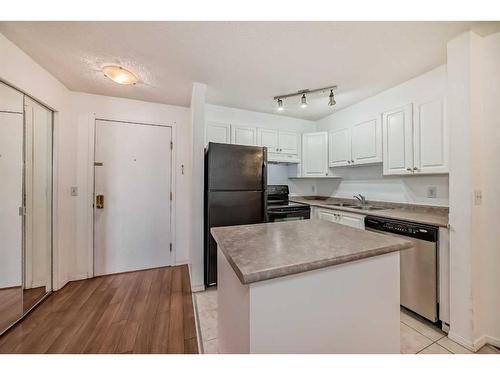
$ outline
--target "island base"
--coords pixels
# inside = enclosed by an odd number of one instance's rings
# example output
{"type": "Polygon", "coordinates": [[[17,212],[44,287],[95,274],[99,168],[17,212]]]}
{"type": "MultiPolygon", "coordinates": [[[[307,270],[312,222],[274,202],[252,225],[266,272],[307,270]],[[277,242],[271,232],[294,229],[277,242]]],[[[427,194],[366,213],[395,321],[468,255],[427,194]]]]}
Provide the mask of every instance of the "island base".
{"type": "Polygon", "coordinates": [[[222,252],[218,249],[218,341],[220,353],[400,353],[400,294],[399,251],[325,268],[244,285],[239,280],[222,252]]]}

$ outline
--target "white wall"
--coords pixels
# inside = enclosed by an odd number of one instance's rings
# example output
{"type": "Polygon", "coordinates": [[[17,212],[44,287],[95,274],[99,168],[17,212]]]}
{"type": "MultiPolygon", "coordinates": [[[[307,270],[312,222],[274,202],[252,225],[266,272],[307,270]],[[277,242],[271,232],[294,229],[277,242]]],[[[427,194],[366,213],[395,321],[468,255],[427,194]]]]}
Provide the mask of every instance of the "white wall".
{"type": "MultiPolygon", "coordinates": [[[[345,167],[333,168],[334,175],[342,176],[341,180],[318,181],[318,194],[337,197],[351,197],[357,193],[366,194],[368,199],[390,201],[401,203],[428,204],[448,206],[448,175],[432,176],[410,176],[399,177],[395,176],[387,177],[382,175],[382,164],[371,166],[345,167]],[[427,189],[430,185],[437,188],[437,198],[427,198],[427,189]]],[[[381,115],[382,112],[396,108],[412,102],[446,95],[446,66],[443,65],[426,73],[344,109],[322,119],[317,122],[317,131],[327,131],[351,124],[355,124],[381,115]]]]}
{"type": "Polygon", "coordinates": [[[498,268],[500,264],[500,233],[496,229],[500,223],[499,199],[500,195],[500,170],[498,166],[500,161],[500,33],[481,38],[479,47],[482,59],[477,67],[477,72],[480,76],[480,80],[471,93],[476,111],[474,118],[479,125],[475,132],[473,150],[475,157],[473,164],[474,176],[472,188],[482,191],[483,201],[481,205],[473,205],[475,228],[472,233],[474,241],[472,254],[477,260],[474,270],[477,281],[474,287],[474,291],[479,297],[477,302],[479,306],[479,332],[480,340],[486,340],[498,346],[500,345],[500,274],[498,268]],[[473,95],[479,91],[480,95],[473,95]]]}
{"type": "Polygon", "coordinates": [[[72,92],[71,97],[73,121],[78,125],[78,136],[77,185],[79,189],[79,195],[77,199],[77,226],[76,249],[71,260],[71,279],[78,279],[90,277],[92,268],[92,244],[90,235],[93,217],[92,206],[93,193],[92,182],[93,164],[92,147],[94,140],[94,135],[93,131],[95,118],[171,126],[172,130],[174,146],[173,161],[174,168],[172,172],[175,183],[173,192],[174,198],[174,226],[173,239],[175,258],[175,264],[189,263],[190,231],[190,209],[191,167],[190,113],[189,108],[127,99],[72,92]],[[182,174],[182,165],[184,165],[184,174],[182,174]]]}
{"type": "Polygon", "coordinates": [[[334,168],[334,174],[343,178],[340,180],[326,180],[317,182],[317,189],[318,195],[338,197],[341,198],[351,198],[358,193],[364,195],[370,200],[400,203],[425,204],[443,206],[448,206],[449,200],[449,187],[447,175],[409,176],[383,176],[382,163],[377,165],[350,167],[344,167],[334,168]],[[428,187],[436,187],[436,198],[427,198],[427,191],[428,187]]]}
{"type": "Polygon", "coordinates": [[[76,128],[71,122],[69,92],[64,86],[26,54],[0,33],[0,79],[26,93],[55,111],[54,128],[54,193],[56,198],[54,202],[55,231],[54,235],[54,288],[57,289],[64,285],[68,278],[68,259],[75,246],[75,234],[76,202],[70,195],[70,186],[74,185],[76,180],[76,139],[77,135],[76,128]]]}
{"type": "MultiPolygon", "coordinates": [[[[316,122],[312,121],[246,110],[221,106],[206,104],[206,120],[236,125],[245,125],[271,129],[294,131],[299,133],[312,132],[316,131],[316,122]]],[[[284,164],[270,164],[268,167],[268,184],[288,184],[292,195],[315,195],[315,181],[311,180],[288,180],[287,175],[296,175],[295,165],[288,166],[284,164]]]]}
{"type": "Polygon", "coordinates": [[[191,284],[194,291],[204,290],[204,269],[203,265],[204,253],[204,242],[203,238],[204,230],[204,157],[205,135],[206,111],[205,103],[206,89],[206,84],[194,83],[192,88],[191,107],[191,121],[190,132],[192,140],[192,146],[190,150],[192,153],[192,186],[191,193],[192,201],[190,221],[190,226],[192,230],[191,255],[191,284]]]}

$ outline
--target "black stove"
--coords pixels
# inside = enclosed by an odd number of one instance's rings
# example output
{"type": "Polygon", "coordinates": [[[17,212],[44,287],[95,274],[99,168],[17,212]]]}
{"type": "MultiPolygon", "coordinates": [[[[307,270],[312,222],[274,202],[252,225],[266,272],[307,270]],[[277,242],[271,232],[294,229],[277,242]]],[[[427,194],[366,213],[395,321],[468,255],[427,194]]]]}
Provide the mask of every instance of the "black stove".
{"type": "Polygon", "coordinates": [[[267,212],[268,222],[287,221],[309,219],[310,217],[310,205],[299,203],[289,201],[289,189],[287,185],[267,185],[267,212]]]}

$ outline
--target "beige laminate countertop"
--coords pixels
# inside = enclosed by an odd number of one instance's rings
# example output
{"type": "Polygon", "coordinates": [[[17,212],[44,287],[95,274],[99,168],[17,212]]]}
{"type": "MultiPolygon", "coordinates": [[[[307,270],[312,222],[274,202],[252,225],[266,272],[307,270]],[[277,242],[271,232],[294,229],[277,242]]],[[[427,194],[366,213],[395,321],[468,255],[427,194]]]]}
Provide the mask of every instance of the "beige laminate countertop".
{"type": "Polygon", "coordinates": [[[448,208],[442,207],[425,206],[405,204],[398,204],[382,202],[368,202],[376,206],[381,206],[387,208],[378,210],[366,210],[349,207],[332,205],[331,203],[337,203],[341,202],[350,203],[349,201],[334,198],[322,199],[317,199],[305,197],[290,197],[290,201],[307,204],[318,207],[367,215],[406,221],[411,222],[436,226],[443,227],[448,227],[449,220],[448,215],[448,208]]]}
{"type": "Polygon", "coordinates": [[[281,222],[234,226],[212,228],[211,232],[218,246],[232,267],[242,284],[247,284],[304,272],[367,258],[409,248],[412,244],[406,240],[362,230],[326,221],[313,219],[299,221],[281,222]]]}

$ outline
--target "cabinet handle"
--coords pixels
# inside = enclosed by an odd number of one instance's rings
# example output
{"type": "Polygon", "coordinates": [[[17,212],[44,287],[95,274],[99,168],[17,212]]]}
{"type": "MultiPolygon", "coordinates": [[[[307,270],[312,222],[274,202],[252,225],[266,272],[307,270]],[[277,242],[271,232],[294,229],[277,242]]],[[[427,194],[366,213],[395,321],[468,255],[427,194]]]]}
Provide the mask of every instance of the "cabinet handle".
{"type": "Polygon", "coordinates": [[[408,171],[412,171],[412,169],[408,167],[408,168],[405,169],[408,171]]]}
{"type": "Polygon", "coordinates": [[[351,163],[354,163],[354,160],[351,160],[351,163]]]}
{"type": "Polygon", "coordinates": [[[414,171],[418,171],[418,168],[416,167],[413,168],[414,171]]]}
{"type": "Polygon", "coordinates": [[[349,165],[351,162],[349,159],[348,161],[347,161],[349,165]]]}

